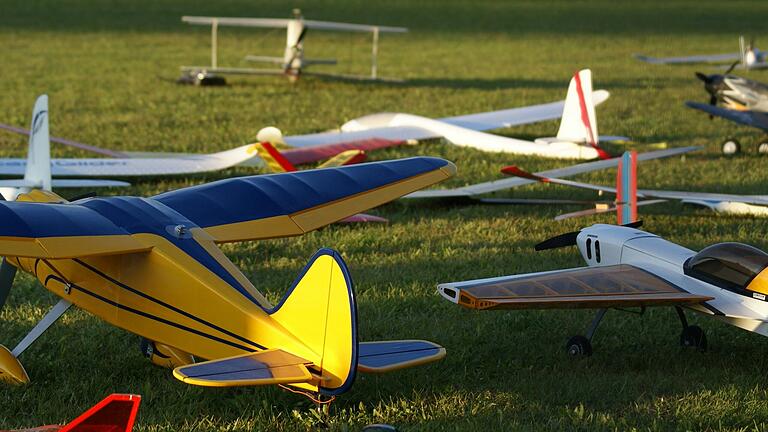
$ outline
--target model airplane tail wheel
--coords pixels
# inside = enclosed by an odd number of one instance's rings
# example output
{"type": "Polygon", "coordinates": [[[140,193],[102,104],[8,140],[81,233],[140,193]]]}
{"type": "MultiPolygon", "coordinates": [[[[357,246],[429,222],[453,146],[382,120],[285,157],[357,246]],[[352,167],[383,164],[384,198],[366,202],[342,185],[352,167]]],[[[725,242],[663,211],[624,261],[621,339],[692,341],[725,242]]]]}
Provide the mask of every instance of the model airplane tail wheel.
{"type": "Polygon", "coordinates": [[[579,335],[570,338],[566,345],[566,350],[569,356],[574,357],[586,357],[591,356],[592,352],[592,347],[590,341],[586,337],[579,335]]]}
{"type": "Polygon", "coordinates": [[[760,154],[768,154],[768,140],[764,140],[759,143],[757,147],[757,152],[760,154]]]}
{"type": "Polygon", "coordinates": [[[680,338],[680,342],[681,346],[695,348],[700,351],[706,351],[707,345],[706,335],[700,327],[694,325],[686,327],[682,332],[680,338]]]}
{"type": "Polygon", "coordinates": [[[723,154],[729,156],[737,154],[741,152],[741,147],[739,141],[735,139],[730,138],[722,143],[721,150],[723,154]]]}

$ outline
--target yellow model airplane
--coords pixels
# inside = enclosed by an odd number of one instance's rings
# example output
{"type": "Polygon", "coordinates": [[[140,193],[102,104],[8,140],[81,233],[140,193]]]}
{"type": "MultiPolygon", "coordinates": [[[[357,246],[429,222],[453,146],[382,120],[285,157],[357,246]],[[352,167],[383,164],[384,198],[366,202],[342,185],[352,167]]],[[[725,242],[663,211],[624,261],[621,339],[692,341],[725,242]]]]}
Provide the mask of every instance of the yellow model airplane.
{"type": "Polygon", "coordinates": [[[0,255],[5,257],[0,270],[0,306],[9,292],[17,268],[34,275],[45,288],[62,298],[12,351],[0,345],[0,380],[26,384],[30,379],[17,357],[73,304],[114,325],[143,337],[146,354],[157,364],[175,368],[174,376],[186,383],[207,386],[288,385],[316,400],[327,399],[350,389],[357,371],[383,372],[431,362],[444,357],[445,349],[428,341],[393,341],[358,343],[356,307],[353,286],[346,265],[337,252],[323,248],[315,254],[278,305],[272,305],[218,248],[216,244],[300,235],[450,177],[455,173],[455,165],[439,158],[421,157],[332,168],[228,179],[160,194],[150,198],[128,197],[90,198],[69,202],[50,192],[34,190],[12,202],[0,201],[0,255]]]}

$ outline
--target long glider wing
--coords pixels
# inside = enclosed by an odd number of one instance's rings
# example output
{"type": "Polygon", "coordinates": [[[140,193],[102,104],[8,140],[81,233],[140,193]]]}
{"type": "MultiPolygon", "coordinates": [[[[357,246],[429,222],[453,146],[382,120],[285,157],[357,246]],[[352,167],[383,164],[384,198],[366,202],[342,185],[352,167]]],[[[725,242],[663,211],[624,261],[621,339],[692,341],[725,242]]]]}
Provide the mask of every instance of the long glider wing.
{"type": "Polygon", "coordinates": [[[440,284],[438,289],[442,296],[452,302],[471,309],[534,309],[557,308],[595,308],[628,307],[694,304],[711,300],[714,298],[688,293],[681,288],[650,272],[630,265],[623,264],[610,266],[588,267],[476,280],[464,282],[440,284]]]}
{"type": "MultiPolygon", "coordinates": [[[[396,120],[397,113],[381,113],[367,116],[347,123],[347,125],[364,122],[368,125],[377,125],[360,130],[355,130],[347,128],[347,130],[284,137],[285,143],[292,147],[299,148],[348,143],[367,143],[384,145],[396,145],[411,140],[419,140],[441,137],[436,133],[424,128],[413,126],[402,126],[390,123],[396,120]]],[[[517,108],[436,119],[437,121],[477,131],[483,131],[528,124],[549,120],[558,119],[562,116],[565,101],[560,101],[517,108]]],[[[608,99],[609,93],[604,90],[595,90],[593,94],[593,101],[596,106],[608,99]]],[[[353,147],[366,150],[370,148],[353,147]]]]}
{"type": "MultiPolygon", "coordinates": [[[[515,177],[486,182],[452,189],[435,189],[420,191],[409,194],[404,198],[464,198],[513,188],[537,182],[537,180],[515,177]]],[[[536,175],[555,178],[566,177],[608,168],[616,167],[621,158],[612,158],[565,167],[541,172],[536,175]]],[[[701,147],[685,147],[647,152],[638,154],[638,161],[643,161],[675,156],[699,149],[701,147]]]]}
{"type": "Polygon", "coordinates": [[[417,157],[412,158],[332,168],[227,179],[157,195],[154,199],[175,210],[206,230],[217,242],[230,242],[300,235],[344,218],[388,202],[406,194],[446,179],[455,174],[455,165],[440,158],[417,157]]]}
{"type": "MultiPolygon", "coordinates": [[[[94,177],[115,176],[119,177],[194,174],[221,170],[235,166],[257,156],[256,145],[246,145],[231,150],[210,154],[186,155],[179,155],[167,157],[141,158],[91,158],[51,159],[51,174],[56,177],[74,176],[79,177],[94,177]]],[[[0,159],[0,175],[17,176],[25,174],[27,159],[0,159]]]]}
{"type": "Polygon", "coordinates": [[[702,103],[688,101],[686,104],[687,106],[707,113],[711,115],[727,119],[740,124],[757,128],[768,131],[768,114],[754,111],[739,111],[720,107],[702,103]]]}

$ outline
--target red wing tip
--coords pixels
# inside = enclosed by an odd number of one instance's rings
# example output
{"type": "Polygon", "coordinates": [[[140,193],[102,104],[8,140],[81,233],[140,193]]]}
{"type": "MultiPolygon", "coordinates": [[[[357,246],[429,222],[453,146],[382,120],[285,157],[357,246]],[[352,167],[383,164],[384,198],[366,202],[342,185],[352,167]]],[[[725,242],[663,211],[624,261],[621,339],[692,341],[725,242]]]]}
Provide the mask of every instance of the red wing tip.
{"type": "Polygon", "coordinates": [[[544,177],[538,176],[523,170],[516,166],[508,166],[501,169],[501,173],[508,175],[544,182],[549,181],[544,177]]]}

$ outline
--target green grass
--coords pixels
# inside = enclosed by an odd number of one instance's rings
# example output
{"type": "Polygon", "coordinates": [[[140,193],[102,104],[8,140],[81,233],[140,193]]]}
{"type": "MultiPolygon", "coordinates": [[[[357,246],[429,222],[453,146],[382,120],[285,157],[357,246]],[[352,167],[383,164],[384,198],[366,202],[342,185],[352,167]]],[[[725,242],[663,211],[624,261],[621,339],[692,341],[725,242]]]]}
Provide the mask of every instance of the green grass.
{"type": "MultiPolygon", "coordinates": [[[[640,165],[640,187],[765,194],[768,175],[753,146],[763,135],[686,109],[682,101],[707,99],[693,72],[707,67],[669,67],[640,64],[630,54],[668,55],[734,51],[740,33],[762,37],[768,2],[602,2],[334,1],[184,1],[6,0],[0,7],[0,122],[27,126],[34,97],[49,93],[52,134],[115,149],[212,152],[252,141],[261,127],[274,124],[290,135],[324,130],[373,111],[402,111],[436,117],[540,103],[563,98],[569,76],[584,65],[593,68],[595,87],[609,89],[613,97],[597,110],[601,133],[628,135],[640,142],[668,141],[672,146],[703,145],[706,150],[683,157],[640,165]],[[287,16],[294,5],[302,8],[307,18],[409,26],[410,34],[382,36],[380,73],[410,79],[405,85],[349,83],[308,78],[292,86],[280,78],[232,78],[227,88],[194,88],[174,85],[179,65],[208,61],[208,30],[181,24],[180,15],[287,16]],[[730,160],[719,156],[719,142],[729,135],[741,139],[748,153],[730,160]]],[[[392,220],[388,226],[331,226],[303,237],[226,246],[225,251],[270,298],[278,299],[313,252],[324,245],[338,249],[349,263],[358,296],[361,339],[424,338],[444,344],[449,356],[435,365],[380,376],[360,375],[353,389],[334,404],[327,422],[331,430],[358,430],[367,423],[387,422],[407,430],[765,430],[768,426],[766,379],[768,340],[700,316],[691,319],[706,330],[711,350],[703,355],[678,347],[679,324],[671,309],[653,309],[643,317],[611,311],[596,336],[594,357],[570,361],[562,349],[567,337],[584,331],[592,316],[589,311],[472,312],[450,305],[434,292],[439,282],[581,265],[573,248],[535,254],[531,247],[543,238],[595,222],[613,222],[613,215],[555,223],[551,217],[578,207],[458,206],[397,202],[373,211],[392,220]]],[[[144,395],[137,431],[195,431],[304,430],[322,426],[308,400],[273,388],[209,389],[186,386],[140,356],[137,337],[73,310],[21,357],[33,381],[26,387],[0,387],[0,428],[64,422],[112,391],[144,395]]],[[[694,249],[719,241],[740,241],[768,249],[764,219],[725,217],[673,204],[641,208],[647,229],[694,249]]],[[[500,177],[498,167],[513,163],[532,170],[562,166],[573,162],[483,153],[434,142],[372,153],[373,160],[420,155],[442,156],[457,163],[459,174],[441,186],[457,186],[500,177]]],[[[0,343],[13,347],[55,299],[25,275],[0,314],[0,343]]],[[[339,71],[366,73],[368,37],[312,32],[306,43],[308,56],[339,56],[339,71]]],[[[282,34],[221,29],[221,62],[237,66],[245,53],[280,54],[282,34]]],[[[195,177],[138,181],[124,193],[144,196],[203,182],[252,172],[241,169],[195,177]]],[[[592,193],[532,185],[498,195],[515,197],[594,198],[592,193]]],[[[556,121],[499,131],[514,137],[553,136],[556,121]]],[[[25,139],[0,132],[0,156],[24,155],[25,139]]],[[[579,176],[586,181],[613,183],[614,171],[579,176]]],[[[55,147],[58,156],[79,156],[83,153],[55,147]]],[[[768,72],[749,72],[750,77],[768,82],[768,72]]]]}

